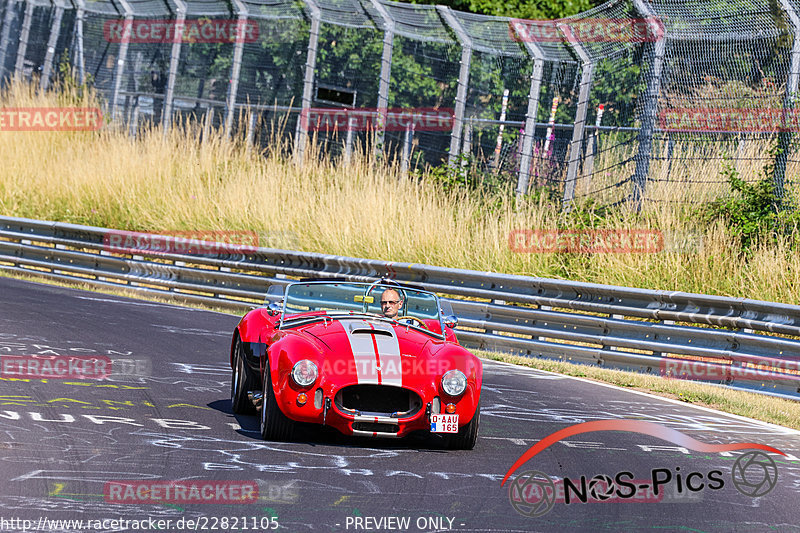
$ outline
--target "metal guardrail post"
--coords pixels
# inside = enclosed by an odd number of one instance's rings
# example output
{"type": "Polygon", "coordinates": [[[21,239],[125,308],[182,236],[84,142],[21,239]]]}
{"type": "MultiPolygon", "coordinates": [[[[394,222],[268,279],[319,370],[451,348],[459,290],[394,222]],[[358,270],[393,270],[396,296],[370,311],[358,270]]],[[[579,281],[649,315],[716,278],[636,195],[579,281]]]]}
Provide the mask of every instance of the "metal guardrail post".
{"type": "MultiPolygon", "coordinates": [[[[529,187],[533,145],[534,140],[544,66],[545,55],[539,46],[530,39],[524,39],[524,46],[534,61],[533,67],[530,78],[530,86],[522,144],[520,167],[516,192],[518,197],[527,193],[529,187]]],[[[522,21],[514,21],[513,26],[517,35],[525,35],[525,30],[522,21]]]]}
{"type": "Polygon", "coordinates": [[[646,0],[633,0],[634,7],[646,20],[652,34],[659,37],[651,46],[649,57],[651,61],[646,92],[642,96],[639,141],[638,151],[635,157],[636,168],[633,178],[632,203],[638,209],[645,191],[652,153],[653,137],[656,125],[662,73],[666,48],[666,31],[664,26],[657,17],[655,12],[646,0]]]}
{"type": "Polygon", "coordinates": [[[305,67],[303,91],[301,103],[301,113],[298,118],[295,139],[295,158],[298,163],[302,163],[305,155],[305,150],[308,143],[308,124],[303,124],[304,120],[308,122],[308,114],[311,107],[312,98],[316,65],[321,16],[321,12],[314,0],[304,0],[309,12],[311,22],[306,62],[305,67]]]}
{"type": "Polygon", "coordinates": [[[118,100],[124,74],[125,64],[130,41],[134,16],[133,10],[127,0],[118,0],[125,13],[124,22],[124,26],[114,76],[114,81],[111,104],[110,102],[112,119],[116,119],[118,114],[118,100]]]}
{"type": "Polygon", "coordinates": [[[55,49],[57,45],[60,33],[64,10],[64,6],[61,0],[54,0],[55,9],[52,22],[44,61],[40,81],[40,88],[46,90],[49,85],[55,53],[55,49]]]}
{"type": "MultiPolygon", "coordinates": [[[[794,31],[790,65],[783,104],[784,113],[790,113],[794,110],[799,88],[800,76],[800,18],[789,0],[780,0],[781,5],[792,25],[794,31]]],[[[792,139],[794,133],[786,128],[779,134],[775,165],[774,182],[773,189],[778,197],[782,199],[785,193],[784,187],[786,166],[792,139]]],[[[794,124],[794,120],[789,123],[794,124]]]]}
{"type": "Polygon", "coordinates": [[[225,135],[230,137],[232,128],[236,105],[243,53],[244,44],[248,21],[248,13],[246,5],[240,0],[231,0],[237,11],[237,33],[234,51],[230,82],[226,103],[225,128],[225,135]]]}
{"type": "Polygon", "coordinates": [[[173,109],[174,92],[180,55],[185,27],[185,22],[187,7],[183,0],[171,0],[176,5],[176,19],[173,34],[173,40],[170,57],[170,63],[166,91],[164,99],[162,123],[165,135],[171,125],[173,109]]]}
{"type": "Polygon", "coordinates": [[[393,53],[393,42],[395,30],[395,23],[388,11],[378,0],[371,0],[372,5],[382,18],[384,26],[384,34],[380,76],[377,107],[378,113],[378,122],[375,137],[374,153],[377,158],[383,151],[385,132],[386,118],[390,85],[392,55],[393,53]]]}
{"type": "Polygon", "coordinates": [[[24,62],[26,54],[33,14],[33,11],[35,6],[32,0],[27,0],[26,4],[17,53],[15,68],[15,77],[21,77],[24,66],[24,62]]]}
{"type": "Polygon", "coordinates": [[[2,33],[0,36],[0,79],[5,78],[5,65],[7,56],[8,48],[10,44],[10,32],[17,1],[15,0],[7,0],[5,8],[4,21],[3,19],[2,33]]]}
{"type": "Polygon", "coordinates": [[[452,13],[449,7],[443,6],[437,6],[438,11],[446,23],[455,33],[462,48],[460,67],[454,113],[454,117],[448,161],[448,165],[454,165],[460,150],[467,91],[468,87],[473,43],[465,29],[452,13]]]}
{"type": "Polygon", "coordinates": [[[582,69],[579,94],[572,139],[570,144],[568,170],[564,190],[562,209],[568,212],[572,207],[578,175],[578,167],[580,162],[589,101],[589,97],[595,65],[584,48],[573,35],[570,28],[565,24],[557,24],[558,28],[562,31],[581,61],[582,69]]]}

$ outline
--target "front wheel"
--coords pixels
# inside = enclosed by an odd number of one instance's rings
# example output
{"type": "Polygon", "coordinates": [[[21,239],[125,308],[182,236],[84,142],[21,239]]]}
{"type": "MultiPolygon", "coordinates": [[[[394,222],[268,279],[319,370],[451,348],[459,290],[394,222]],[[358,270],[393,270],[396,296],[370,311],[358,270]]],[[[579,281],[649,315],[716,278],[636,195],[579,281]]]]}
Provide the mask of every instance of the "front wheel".
{"type": "Polygon", "coordinates": [[[269,364],[267,364],[263,378],[263,397],[260,421],[260,430],[263,440],[284,441],[291,439],[294,427],[294,423],[280,410],[275,397],[271,382],[271,374],[269,364]]]}
{"type": "Polygon", "coordinates": [[[478,405],[472,419],[467,425],[460,429],[458,433],[454,434],[448,436],[447,445],[448,449],[456,449],[469,450],[473,449],[476,443],[479,425],[480,413],[480,403],[478,405]]]}
{"type": "Polygon", "coordinates": [[[252,389],[252,382],[245,368],[244,356],[242,350],[241,340],[237,337],[234,349],[234,357],[231,381],[231,401],[232,411],[236,414],[252,414],[255,410],[253,404],[248,395],[248,391],[252,389]]]}

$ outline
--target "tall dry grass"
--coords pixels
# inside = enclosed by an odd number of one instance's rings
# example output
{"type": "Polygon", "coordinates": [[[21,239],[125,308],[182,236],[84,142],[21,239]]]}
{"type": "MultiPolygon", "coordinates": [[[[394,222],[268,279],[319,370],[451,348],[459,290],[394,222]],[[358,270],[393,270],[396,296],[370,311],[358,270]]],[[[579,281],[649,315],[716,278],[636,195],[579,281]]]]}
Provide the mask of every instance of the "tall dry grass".
{"type": "MultiPolygon", "coordinates": [[[[780,245],[761,247],[745,260],[736,241],[721,225],[705,226],[686,206],[653,203],[637,214],[622,210],[604,221],[605,227],[662,230],[671,239],[695,234],[698,246],[652,254],[572,254],[516,253],[508,248],[511,230],[555,228],[562,214],[544,201],[515,206],[509,196],[482,198],[461,191],[445,192],[433,180],[412,180],[401,177],[396,166],[378,164],[367,155],[357,154],[348,166],[309,154],[301,166],[275,148],[265,155],[247,150],[240,139],[230,141],[216,131],[202,136],[202,127],[180,123],[164,136],[161,130],[143,130],[135,140],[111,124],[97,132],[65,133],[0,132],[0,212],[5,215],[55,220],[140,231],[197,230],[249,230],[278,236],[269,244],[317,252],[362,257],[660,289],[731,295],[795,303],[800,301],[800,259],[780,245]],[[281,236],[292,235],[291,242],[280,242],[281,236]]],[[[93,96],[69,90],[61,94],[39,94],[27,85],[13,84],[1,95],[3,106],[97,105],[93,96]]]]}

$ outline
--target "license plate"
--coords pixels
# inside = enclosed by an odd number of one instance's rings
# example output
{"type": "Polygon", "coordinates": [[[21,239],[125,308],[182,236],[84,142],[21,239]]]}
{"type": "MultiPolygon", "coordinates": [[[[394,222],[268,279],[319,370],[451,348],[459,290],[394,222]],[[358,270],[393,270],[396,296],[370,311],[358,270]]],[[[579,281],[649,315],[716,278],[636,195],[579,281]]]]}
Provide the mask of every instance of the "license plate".
{"type": "Polygon", "coordinates": [[[459,414],[431,414],[431,432],[436,433],[458,433],[458,422],[459,414]]]}

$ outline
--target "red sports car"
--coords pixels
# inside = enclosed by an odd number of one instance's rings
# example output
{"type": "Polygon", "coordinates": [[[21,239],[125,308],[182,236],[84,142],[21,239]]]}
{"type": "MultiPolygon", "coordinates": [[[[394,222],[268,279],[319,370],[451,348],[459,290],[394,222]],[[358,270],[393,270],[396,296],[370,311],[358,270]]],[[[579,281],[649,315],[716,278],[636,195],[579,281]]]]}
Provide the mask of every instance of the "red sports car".
{"type": "Polygon", "coordinates": [[[346,435],[399,438],[416,431],[443,434],[450,449],[472,449],[476,442],[479,424],[482,365],[479,359],[459,345],[453,332],[456,323],[455,316],[443,317],[442,304],[436,294],[388,280],[382,280],[371,284],[341,281],[301,281],[287,285],[280,301],[248,312],[236,327],[231,344],[230,361],[232,367],[231,402],[234,413],[253,412],[257,404],[261,404],[261,435],[268,440],[290,439],[296,422],[329,425],[346,435]]]}

